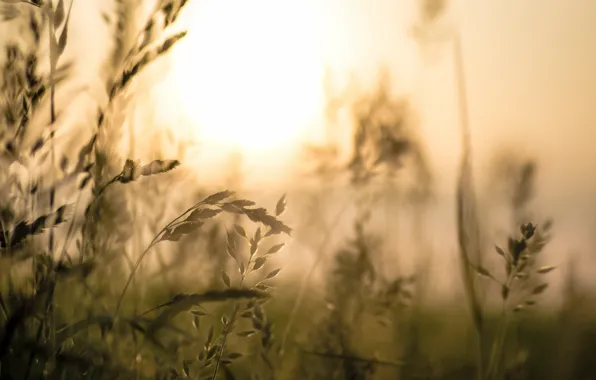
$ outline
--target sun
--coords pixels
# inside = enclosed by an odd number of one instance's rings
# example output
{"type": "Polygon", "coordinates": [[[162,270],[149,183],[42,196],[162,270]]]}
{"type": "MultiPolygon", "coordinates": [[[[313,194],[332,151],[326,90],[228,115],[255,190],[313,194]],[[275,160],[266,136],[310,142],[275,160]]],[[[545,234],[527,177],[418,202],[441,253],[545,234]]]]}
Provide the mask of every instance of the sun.
{"type": "Polygon", "coordinates": [[[271,150],[282,150],[297,142],[323,102],[322,87],[323,66],[318,38],[317,21],[314,13],[306,0],[197,0],[191,2],[183,22],[188,34],[175,54],[173,63],[176,91],[184,109],[192,123],[198,140],[225,148],[239,149],[245,152],[260,152],[271,150]]]}

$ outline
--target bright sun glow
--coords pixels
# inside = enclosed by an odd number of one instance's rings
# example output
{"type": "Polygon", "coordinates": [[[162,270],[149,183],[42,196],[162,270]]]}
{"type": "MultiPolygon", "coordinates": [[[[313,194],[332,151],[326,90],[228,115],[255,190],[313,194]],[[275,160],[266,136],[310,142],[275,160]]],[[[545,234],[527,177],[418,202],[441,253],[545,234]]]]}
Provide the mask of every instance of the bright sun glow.
{"type": "Polygon", "coordinates": [[[187,12],[185,26],[189,33],[174,58],[174,75],[179,94],[192,122],[196,125],[197,137],[210,144],[217,144],[224,148],[238,148],[253,153],[287,148],[300,137],[322,103],[322,80],[323,66],[317,38],[317,23],[308,7],[308,1],[268,0],[199,0],[187,12]]]}

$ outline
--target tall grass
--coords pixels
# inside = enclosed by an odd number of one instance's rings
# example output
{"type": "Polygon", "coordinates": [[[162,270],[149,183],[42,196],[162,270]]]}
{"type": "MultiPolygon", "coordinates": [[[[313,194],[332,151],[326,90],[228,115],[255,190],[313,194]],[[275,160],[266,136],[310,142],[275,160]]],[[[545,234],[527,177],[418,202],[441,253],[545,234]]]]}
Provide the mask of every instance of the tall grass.
{"type": "MultiPolygon", "coordinates": [[[[457,237],[465,300],[437,310],[421,301],[427,283],[434,281],[428,269],[432,252],[425,253],[434,232],[424,228],[424,210],[432,204],[432,172],[407,102],[392,96],[386,76],[371,94],[357,94],[347,105],[355,126],[350,157],[342,162],[332,146],[313,149],[315,170],[322,184],[339,183],[352,195],[322,236],[313,267],[305,269],[304,281],[275,292],[281,269],[276,260],[293,230],[282,221],[289,195],[278,198],[270,211],[230,191],[190,194],[193,199],[172,218],[164,208],[148,219],[128,206],[141,197],[139,208],[158,208],[157,198],[175,196],[152,185],[156,182],[171,184],[184,163],[157,157],[146,162],[121,156],[113,143],[121,138],[130,85],[148,65],[167,53],[185,34],[168,32],[187,1],[161,1],[135,39],[121,38],[114,56],[115,74],[106,85],[109,101],[97,111],[96,134],[80,151],[74,164],[66,162],[53,144],[52,130],[30,150],[21,143],[22,134],[42,100],[49,99],[48,123],[57,127],[55,112],[63,107],[51,95],[70,73],[60,54],[68,42],[68,8],[61,0],[54,7],[33,2],[5,2],[4,16],[15,17],[15,4],[45,11],[30,28],[47,28],[54,51],[49,78],[38,73],[38,46],[25,52],[12,45],[7,48],[2,93],[3,160],[13,165],[3,178],[0,244],[0,378],[17,379],[145,379],[203,379],[230,378],[273,379],[463,379],[504,379],[589,378],[594,368],[578,361],[592,349],[594,340],[576,335],[566,335],[576,351],[566,355],[559,372],[543,366],[557,356],[546,350],[574,320],[572,311],[580,309],[577,289],[570,289],[563,321],[554,324],[550,314],[538,308],[543,293],[549,290],[548,276],[556,267],[544,263],[540,255],[551,238],[551,222],[532,224],[535,217],[529,203],[535,191],[535,162],[521,163],[503,179],[512,179],[509,203],[515,235],[486,251],[482,210],[476,204],[465,84],[460,80],[463,148],[456,195],[457,237]],[[392,224],[383,232],[374,227],[387,190],[414,207],[416,250],[391,245],[392,224]],[[61,176],[46,176],[44,184],[28,173],[20,161],[43,150],[60,170],[61,176]],[[75,183],[74,202],[57,202],[54,192],[67,180],[75,183]],[[419,255],[415,273],[399,267],[398,255],[419,255]],[[146,242],[133,226],[145,222],[153,231],[152,239],[146,242]],[[344,237],[336,227],[341,221],[353,227],[344,237]],[[323,284],[311,281],[315,271],[323,272],[323,284]],[[402,181],[405,173],[412,174],[412,189],[402,181]],[[124,190],[138,184],[135,200],[124,190]],[[473,318],[461,317],[466,304],[473,318]],[[158,266],[143,265],[156,256],[158,266]],[[349,221],[346,210],[353,206],[355,213],[349,221]],[[382,251],[391,253],[391,261],[383,260],[382,251]],[[491,253],[500,266],[491,266],[491,253]]],[[[441,12],[440,2],[428,2],[427,14],[431,20],[441,12]]],[[[458,79],[464,80],[463,62],[456,62],[458,79]]],[[[408,213],[391,217],[409,218],[408,213]]],[[[228,185],[241,188],[240,181],[228,185]]]]}
{"type": "MultiPolygon", "coordinates": [[[[122,260],[101,249],[110,244],[110,236],[103,233],[101,226],[109,223],[104,212],[108,210],[110,190],[148,176],[161,175],[181,165],[177,160],[155,160],[145,165],[127,158],[119,173],[109,175],[109,159],[94,136],[81,151],[74,171],[66,175],[78,179],[79,192],[92,185],[91,195],[81,224],[75,223],[72,205],[66,204],[55,209],[55,184],[49,185],[49,207],[52,213],[40,216],[29,222],[13,212],[8,204],[3,208],[2,233],[2,255],[7,263],[10,277],[4,278],[0,298],[3,315],[0,342],[0,369],[2,378],[64,378],[83,377],[88,378],[145,377],[152,373],[159,378],[179,373],[216,377],[220,368],[241,356],[237,353],[228,353],[225,340],[238,323],[240,304],[236,304],[232,317],[222,316],[223,331],[218,337],[214,333],[216,324],[212,325],[201,355],[193,361],[181,360],[177,352],[170,352],[157,336],[163,330],[178,330],[171,324],[174,317],[199,305],[235,299],[251,299],[242,308],[242,315],[253,314],[253,327],[261,332],[264,350],[268,348],[267,341],[271,326],[261,308],[262,301],[267,299],[268,282],[277,275],[279,269],[265,274],[263,280],[251,285],[244,284],[245,277],[261,268],[269,256],[282,249],[282,244],[274,245],[258,257],[256,251],[269,236],[292,232],[284,223],[250,201],[241,199],[231,200],[232,192],[226,191],[214,194],[193,205],[161,229],[135,262],[116,299],[107,294],[120,282],[113,272],[108,285],[102,279],[113,260],[122,260]],[[132,313],[123,308],[123,301],[141,262],[158,243],[178,240],[194,232],[222,212],[245,216],[254,223],[262,225],[250,240],[250,256],[247,262],[241,259],[242,252],[232,244],[233,240],[228,237],[228,252],[238,263],[243,280],[233,288],[229,275],[223,272],[223,280],[228,289],[176,295],[168,301],[141,313],[132,313]],[[68,224],[62,251],[57,254],[54,227],[60,224],[68,224]],[[19,270],[22,262],[32,262],[32,269],[23,282],[14,278],[13,273],[19,270]],[[80,229],[81,239],[77,241],[77,255],[70,255],[66,248],[76,229],[80,229]],[[61,308],[64,297],[83,296],[81,307],[61,308]],[[30,236],[45,232],[49,233],[47,250],[30,240],[30,236]],[[143,367],[128,368],[127,358],[146,362],[143,367]],[[153,351],[153,360],[140,359],[153,351]],[[106,300],[116,301],[114,306],[107,305],[106,300]],[[149,313],[157,315],[148,319],[149,313]]],[[[23,91],[24,83],[19,80],[5,82],[10,87],[5,93],[23,97],[24,108],[17,102],[4,102],[10,124],[20,123],[19,128],[26,129],[33,103],[48,89],[50,106],[49,122],[51,130],[47,140],[40,140],[32,153],[49,143],[50,166],[55,168],[56,152],[53,142],[56,119],[56,101],[54,97],[59,60],[67,44],[70,12],[62,0],[55,5],[23,2],[42,11],[49,29],[50,72],[48,80],[36,79],[34,55],[22,69],[31,78],[27,84],[34,91],[23,91]]],[[[121,70],[109,85],[109,103],[107,108],[100,109],[97,124],[98,131],[109,127],[109,107],[141,70],[170,49],[185,33],[178,33],[160,42],[152,40],[156,17],[164,18],[166,27],[174,21],[187,1],[177,2],[162,2],[123,61],[121,70]]],[[[39,192],[35,183],[29,193],[21,194],[32,206],[39,192]]],[[[8,65],[18,64],[19,50],[13,46],[8,65]]],[[[193,310],[195,328],[199,328],[199,316],[211,314],[193,310]]],[[[277,216],[283,212],[286,202],[282,198],[276,208],[277,216]]],[[[20,157],[14,139],[11,146],[17,163],[20,157]]],[[[248,238],[242,227],[236,226],[234,231],[248,238]]],[[[62,157],[60,166],[65,173],[68,163],[62,157]]],[[[168,343],[184,346],[184,342],[176,339],[168,343]]],[[[74,212],[81,202],[79,196],[74,206],[74,212]]],[[[118,226],[112,226],[107,231],[118,231],[118,226]]]]}

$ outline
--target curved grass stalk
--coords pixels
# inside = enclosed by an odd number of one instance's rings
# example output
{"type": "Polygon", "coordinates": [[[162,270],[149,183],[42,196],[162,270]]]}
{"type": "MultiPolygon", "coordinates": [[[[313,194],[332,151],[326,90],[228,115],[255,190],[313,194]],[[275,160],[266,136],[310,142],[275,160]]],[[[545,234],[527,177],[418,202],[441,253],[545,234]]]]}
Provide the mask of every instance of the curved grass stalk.
{"type": "Polygon", "coordinates": [[[484,350],[482,309],[475,289],[473,272],[469,265],[471,254],[475,253],[477,260],[481,258],[478,224],[478,219],[472,179],[472,169],[471,164],[472,160],[471,133],[469,123],[468,107],[461,40],[457,33],[453,38],[453,49],[455,72],[459,102],[460,119],[461,123],[462,151],[457,186],[457,196],[456,203],[457,223],[459,250],[467,300],[472,314],[472,318],[478,341],[478,364],[477,379],[482,379],[484,371],[484,350]]]}
{"type": "Polygon", "coordinates": [[[196,209],[198,207],[204,204],[204,201],[201,201],[189,208],[184,212],[170,222],[156,235],[148,246],[139,257],[135,263],[124,287],[119,297],[116,308],[115,313],[115,318],[118,316],[124,296],[130,285],[134,276],[139,268],[140,264],[152,247],[158,243],[166,232],[169,229],[179,224],[181,219],[189,213],[196,209]]]}
{"type": "Polygon", "coordinates": [[[116,319],[119,313],[124,296],[130,285],[134,276],[139,268],[140,264],[149,251],[159,240],[162,234],[168,227],[164,227],[154,238],[152,241],[139,257],[135,263],[133,267],[125,285],[118,299],[116,308],[115,310],[114,319],[116,319]]]}

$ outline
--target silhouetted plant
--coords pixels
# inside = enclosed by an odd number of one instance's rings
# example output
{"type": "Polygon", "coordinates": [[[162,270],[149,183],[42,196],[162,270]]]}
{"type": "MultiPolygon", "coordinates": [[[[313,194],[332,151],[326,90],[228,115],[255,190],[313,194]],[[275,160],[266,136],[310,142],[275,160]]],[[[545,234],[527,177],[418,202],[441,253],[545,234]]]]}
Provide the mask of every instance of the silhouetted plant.
{"type": "MultiPolygon", "coordinates": [[[[110,174],[110,151],[102,150],[95,135],[81,150],[74,171],[67,171],[69,161],[61,159],[62,179],[78,179],[80,191],[92,183],[91,199],[85,212],[81,240],[77,240],[78,258],[67,253],[67,246],[77,227],[72,212],[67,212],[70,206],[64,205],[53,212],[56,183],[49,187],[50,213],[27,222],[27,218],[5,208],[2,214],[2,257],[14,257],[19,251],[30,252],[20,259],[32,259],[32,271],[29,287],[16,284],[12,276],[8,279],[8,298],[0,297],[3,314],[0,338],[0,369],[2,377],[77,377],[81,375],[94,378],[139,377],[148,371],[159,374],[163,363],[170,373],[177,373],[177,356],[170,351],[171,345],[181,347],[188,342],[175,339],[164,345],[160,333],[164,330],[177,330],[170,321],[182,312],[202,303],[239,298],[262,299],[268,287],[263,281],[251,289],[232,289],[174,296],[171,300],[143,313],[130,316],[122,312],[122,301],[140,263],[154,245],[164,241],[176,241],[200,227],[205,221],[223,211],[243,215],[268,229],[252,241],[255,246],[265,237],[290,232],[290,228],[262,208],[252,207],[254,202],[243,200],[227,200],[233,194],[228,191],[212,194],[190,208],[163,228],[137,260],[118,299],[113,314],[105,302],[114,299],[108,295],[119,281],[113,276],[101,276],[110,261],[121,258],[113,249],[116,243],[111,233],[105,234],[106,216],[113,223],[123,210],[117,210],[111,215],[105,213],[115,199],[109,195],[109,189],[151,176],[170,171],[180,164],[174,160],[157,160],[144,164],[128,159],[117,174],[110,174]],[[147,344],[153,348],[156,366],[130,371],[125,358],[138,359],[147,344]],[[53,227],[62,223],[68,223],[69,227],[61,254],[54,255],[53,227]],[[38,248],[29,244],[26,237],[50,230],[49,252],[38,253],[38,248]],[[65,294],[84,295],[80,309],[68,310],[56,307],[65,294]],[[147,318],[147,314],[160,311],[154,318],[147,318]],[[128,351],[133,342],[133,352],[128,351]]],[[[43,87],[43,80],[34,78],[35,60],[29,59],[25,67],[18,70],[14,68],[24,58],[14,46],[8,52],[12,58],[7,63],[10,76],[2,93],[9,97],[2,103],[7,131],[14,133],[9,151],[18,160],[18,132],[25,128],[43,87]]],[[[97,121],[99,131],[105,130],[111,104],[138,73],[152,61],[169,50],[185,33],[179,33],[162,43],[154,41],[153,31],[155,22],[152,17],[144,31],[145,38],[138,40],[124,60],[123,71],[109,87],[110,101],[106,109],[101,109],[97,121]]],[[[57,70],[57,62],[66,45],[69,11],[65,13],[64,2],[60,0],[55,8],[45,4],[27,3],[43,10],[49,18],[51,72],[48,86],[51,94],[51,125],[55,122],[54,88],[62,72],[57,70]],[[53,25],[60,25],[63,20],[66,25],[57,37],[53,25]]],[[[46,192],[33,183],[23,188],[23,178],[13,177],[9,191],[16,197],[25,197],[28,203],[46,192]]],[[[164,17],[166,27],[173,22],[186,2],[164,1],[153,17],[164,17]]],[[[253,303],[257,321],[262,325],[263,347],[267,349],[271,326],[253,303]]],[[[248,262],[249,271],[258,270],[264,263],[268,254],[276,253],[282,246],[276,245],[263,255],[248,262]]],[[[224,354],[223,345],[216,362],[225,364],[240,355],[233,353],[224,354]]],[[[46,141],[41,140],[34,145],[33,153],[40,149],[46,141]]],[[[285,199],[278,204],[278,215],[285,209],[285,199]]],[[[278,270],[265,275],[265,281],[274,278],[278,270]]],[[[118,232],[118,223],[109,227],[109,232],[118,232]]],[[[15,262],[8,272],[19,270],[15,262]]],[[[190,370],[185,361],[181,373],[190,370]]],[[[52,143],[53,131],[47,140],[52,143]]],[[[206,349],[214,351],[209,342],[206,349]]],[[[50,149],[47,154],[53,156],[54,150],[50,149]]]]}

